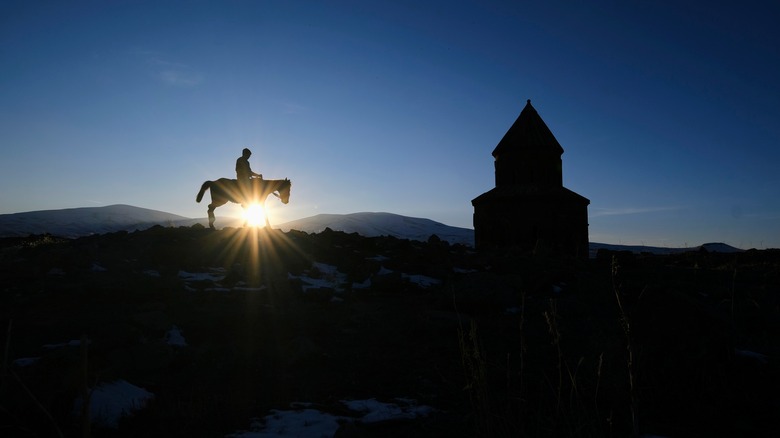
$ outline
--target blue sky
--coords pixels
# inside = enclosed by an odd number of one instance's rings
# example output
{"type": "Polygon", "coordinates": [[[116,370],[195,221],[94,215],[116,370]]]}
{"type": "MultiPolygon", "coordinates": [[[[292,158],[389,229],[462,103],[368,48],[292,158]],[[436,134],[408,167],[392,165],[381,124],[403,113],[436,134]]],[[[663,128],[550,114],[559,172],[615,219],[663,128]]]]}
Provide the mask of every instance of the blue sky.
{"type": "MultiPolygon", "coordinates": [[[[0,214],[123,203],[194,217],[204,217],[206,206],[193,200],[203,180],[234,176],[234,163],[244,146],[253,149],[252,169],[271,179],[288,177],[294,182],[290,205],[267,201],[272,224],[323,213],[382,211],[432,219],[453,226],[472,227],[472,199],[494,187],[492,151],[529,99],[563,146],[564,186],[589,198],[590,241],[665,246],[691,246],[719,240],[742,248],[780,247],[780,35],[777,2],[614,2],[220,1],[5,2],[0,7],[0,214]]],[[[240,214],[237,207],[220,207],[216,216],[240,214]]]]}

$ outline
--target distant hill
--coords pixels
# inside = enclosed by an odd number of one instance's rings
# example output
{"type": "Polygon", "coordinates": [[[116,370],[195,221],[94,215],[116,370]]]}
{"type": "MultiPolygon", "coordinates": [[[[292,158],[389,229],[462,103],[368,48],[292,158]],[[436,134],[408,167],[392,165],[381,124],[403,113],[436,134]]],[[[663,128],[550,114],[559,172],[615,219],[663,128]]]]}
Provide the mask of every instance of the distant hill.
{"type": "MultiPolygon", "coordinates": [[[[45,233],[70,238],[121,231],[145,230],[155,225],[170,226],[190,226],[196,223],[207,224],[207,218],[189,218],[165,212],[127,205],[118,205],[35,211],[0,215],[0,237],[17,237],[45,233]]],[[[313,234],[321,232],[327,228],[348,233],[357,233],[366,237],[385,236],[414,240],[427,241],[430,236],[435,234],[441,239],[452,244],[474,245],[474,230],[450,226],[428,219],[411,217],[383,212],[361,212],[349,214],[321,214],[284,223],[274,226],[282,231],[297,230],[313,234]]],[[[682,248],[618,245],[590,242],[590,254],[593,258],[600,249],[605,249],[637,253],[670,254],[699,250],[703,248],[710,252],[730,253],[744,251],[723,243],[707,243],[701,246],[682,248]]],[[[240,219],[224,218],[219,221],[224,226],[240,227],[240,219]]]]}
{"type": "Polygon", "coordinates": [[[706,243],[700,246],[679,248],[667,247],[661,247],[634,245],[617,245],[591,242],[589,245],[590,257],[595,257],[598,251],[602,249],[617,251],[627,251],[638,254],[645,253],[660,255],[677,254],[687,252],[705,250],[709,252],[730,253],[743,252],[744,250],[736,248],[724,243],[706,243]]]}
{"type": "Polygon", "coordinates": [[[47,233],[64,237],[73,238],[95,234],[102,234],[111,232],[143,230],[155,225],[176,226],[182,225],[187,226],[199,221],[170,213],[127,205],[119,204],[101,207],[90,207],[37,211],[0,215],[0,237],[13,237],[47,233]]]}
{"type": "MultiPolygon", "coordinates": [[[[72,238],[121,231],[133,231],[146,229],[155,225],[170,226],[190,226],[196,223],[207,224],[206,218],[194,219],[160,211],[126,205],[112,205],[103,207],[91,207],[37,211],[0,215],[0,237],[13,237],[47,233],[63,237],[72,238]]],[[[451,243],[460,243],[473,246],[473,230],[448,226],[428,219],[408,217],[389,213],[356,213],[352,214],[322,214],[285,223],[274,227],[286,231],[293,229],[310,233],[318,233],[328,228],[349,233],[356,232],[367,237],[386,235],[401,238],[426,241],[433,233],[451,243]]],[[[233,218],[224,218],[219,222],[224,226],[240,226],[240,220],[233,218]]]]}
{"type": "Polygon", "coordinates": [[[453,227],[429,219],[409,217],[385,212],[360,212],[349,214],[321,214],[284,223],[274,227],[286,231],[293,229],[310,233],[318,233],[328,228],[349,233],[357,233],[366,237],[385,236],[423,241],[427,241],[430,236],[435,234],[439,238],[452,244],[458,243],[474,247],[474,230],[466,228],[453,227]]]}

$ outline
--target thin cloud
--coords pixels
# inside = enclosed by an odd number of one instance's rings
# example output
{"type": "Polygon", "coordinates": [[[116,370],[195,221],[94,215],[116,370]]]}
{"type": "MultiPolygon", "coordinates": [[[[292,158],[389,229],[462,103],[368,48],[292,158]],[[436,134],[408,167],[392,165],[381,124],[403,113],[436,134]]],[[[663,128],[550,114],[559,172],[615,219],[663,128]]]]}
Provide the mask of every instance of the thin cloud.
{"type": "Polygon", "coordinates": [[[157,75],[162,82],[172,86],[181,87],[193,87],[199,84],[203,81],[203,75],[195,71],[189,66],[185,64],[167,61],[156,58],[152,58],[148,61],[158,70],[157,75]]]}
{"type": "Polygon", "coordinates": [[[204,75],[187,64],[165,60],[158,52],[147,50],[136,49],[132,51],[138,56],[143,57],[145,61],[153,70],[153,76],[163,83],[170,86],[185,88],[195,87],[204,81],[204,75]]]}
{"type": "Polygon", "coordinates": [[[622,207],[618,208],[596,208],[588,215],[591,217],[613,216],[624,215],[644,214],[651,213],[674,211],[679,210],[679,207],[646,207],[642,208],[632,207],[622,207]]]}
{"type": "Polygon", "coordinates": [[[307,111],[308,108],[302,105],[290,102],[284,102],[282,105],[282,110],[283,114],[298,114],[307,111]]]}
{"type": "Polygon", "coordinates": [[[198,73],[190,71],[176,70],[168,69],[170,70],[164,70],[159,72],[158,76],[161,81],[169,85],[177,87],[183,87],[187,88],[196,86],[203,82],[203,76],[198,73]]]}

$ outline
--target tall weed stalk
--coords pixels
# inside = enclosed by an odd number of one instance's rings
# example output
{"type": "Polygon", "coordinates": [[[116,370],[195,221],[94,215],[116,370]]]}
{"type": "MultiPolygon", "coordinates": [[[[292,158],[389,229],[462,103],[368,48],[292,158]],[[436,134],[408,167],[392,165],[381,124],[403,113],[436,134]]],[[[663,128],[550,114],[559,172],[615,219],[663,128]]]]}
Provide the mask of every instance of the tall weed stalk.
{"type": "Polygon", "coordinates": [[[458,332],[461,357],[467,380],[465,389],[469,392],[472,409],[476,416],[476,427],[478,435],[487,437],[492,436],[491,418],[486,366],[483,350],[479,341],[476,322],[472,318],[467,334],[461,325],[458,332]]]}
{"type": "Polygon", "coordinates": [[[626,338],[627,346],[627,361],[629,385],[630,407],[633,436],[639,436],[638,412],[638,404],[635,385],[635,354],[632,339],[630,320],[623,303],[621,296],[619,281],[618,276],[619,265],[615,256],[612,256],[612,265],[611,276],[613,289],[616,299],[620,316],[620,322],[626,338]]]}
{"type": "Polygon", "coordinates": [[[549,332],[552,339],[552,343],[556,350],[557,356],[557,362],[556,366],[557,372],[556,399],[557,407],[559,411],[561,408],[561,397],[563,382],[563,356],[560,344],[560,333],[557,324],[557,307],[554,300],[550,299],[550,312],[544,312],[545,319],[547,323],[549,332]]]}

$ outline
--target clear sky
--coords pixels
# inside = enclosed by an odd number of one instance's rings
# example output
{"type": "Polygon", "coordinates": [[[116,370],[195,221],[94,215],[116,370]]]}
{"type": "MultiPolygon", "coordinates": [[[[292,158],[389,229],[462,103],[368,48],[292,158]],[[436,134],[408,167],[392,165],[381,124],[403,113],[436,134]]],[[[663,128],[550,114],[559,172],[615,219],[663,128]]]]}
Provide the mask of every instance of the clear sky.
{"type": "MultiPolygon", "coordinates": [[[[268,179],[289,178],[294,182],[290,205],[268,199],[272,224],[324,213],[379,211],[429,218],[453,226],[472,227],[472,199],[494,187],[492,151],[529,99],[562,145],[564,186],[590,199],[589,216],[591,242],[688,247],[718,241],[744,248],[780,247],[780,3],[772,1],[585,1],[407,1],[3,1],[0,11],[0,214],[37,210],[127,204],[193,217],[205,217],[206,205],[193,200],[203,180],[235,176],[234,165],[244,146],[252,149],[251,165],[268,179]]],[[[216,215],[238,215],[237,207],[220,207],[216,215]]]]}

